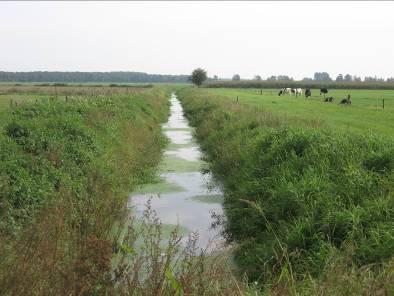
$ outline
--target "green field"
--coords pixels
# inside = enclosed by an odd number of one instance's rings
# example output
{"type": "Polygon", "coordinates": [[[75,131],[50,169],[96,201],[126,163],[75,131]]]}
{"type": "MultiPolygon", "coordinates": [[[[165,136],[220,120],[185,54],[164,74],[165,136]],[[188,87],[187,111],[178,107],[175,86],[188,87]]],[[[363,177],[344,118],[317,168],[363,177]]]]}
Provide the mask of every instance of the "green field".
{"type": "MultiPolygon", "coordinates": [[[[220,221],[227,239],[236,245],[231,257],[237,265],[234,273],[213,259],[208,274],[196,272],[206,261],[195,260],[190,254],[189,271],[173,269],[175,276],[164,270],[166,262],[151,274],[188,280],[176,284],[186,289],[202,278],[206,295],[371,295],[379,288],[390,295],[393,288],[394,213],[393,209],[394,175],[394,90],[330,90],[329,95],[335,97],[335,104],[324,103],[317,89],[312,90],[312,98],[277,95],[278,89],[259,89],[195,88],[183,85],[156,85],[150,88],[109,86],[39,86],[23,85],[0,85],[0,166],[0,214],[6,213],[0,221],[0,240],[9,242],[0,246],[0,251],[5,254],[0,261],[0,290],[25,292],[35,283],[45,292],[49,287],[60,294],[69,289],[57,275],[60,268],[64,274],[85,280],[73,264],[87,261],[98,274],[89,282],[94,287],[111,291],[111,285],[103,286],[110,265],[96,269],[96,260],[110,262],[111,256],[132,256],[136,262],[155,262],[162,257],[159,238],[167,235],[171,227],[148,223],[144,231],[139,232],[129,225],[128,244],[118,246],[112,240],[114,224],[122,223],[124,204],[130,191],[153,192],[142,185],[157,180],[158,165],[166,142],[161,132],[161,124],[167,116],[169,91],[176,91],[207,161],[207,168],[223,186],[223,196],[213,195],[206,200],[194,195],[193,200],[205,202],[222,201],[226,210],[226,221],[220,221]],[[146,241],[148,253],[135,253],[134,242],[141,241],[141,234],[146,241]],[[353,105],[349,106],[338,105],[339,99],[351,93],[353,105]],[[123,252],[110,248],[113,243],[123,252]],[[32,247],[30,232],[35,234],[32,247]],[[31,256],[18,256],[27,251],[31,256]],[[84,255],[90,247],[89,258],[84,255]],[[381,108],[385,98],[385,110],[381,108]]],[[[196,167],[182,166],[168,155],[164,159],[165,169],[189,170],[196,167]]],[[[158,183],[153,188],[181,190],[172,184],[158,183]]],[[[170,259],[177,255],[170,249],[165,252],[170,259]]],[[[137,265],[134,273],[144,272],[137,265]]],[[[141,284],[142,292],[150,288],[141,284]]]]}
{"type": "Polygon", "coordinates": [[[278,96],[278,90],[274,89],[263,89],[260,95],[260,89],[248,89],[211,88],[204,90],[208,93],[223,96],[235,102],[238,95],[239,103],[260,106],[269,111],[283,115],[294,116],[305,119],[311,119],[318,120],[324,125],[337,130],[358,132],[363,133],[375,132],[385,136],[390,136],[394,135],[394,90],[345,90],[339,89],[329,90],[328,96],[332,96],[336,99],[334,103],[323,103],[323,96],[319,96],[319,90],[315,89],[312,90],[312,98],[298,97],[286,95],[284,96],[278,96]],[[351,94],[352,106],[346,106],[338,104],[341,98],[345,97],[347,94],[351,94]],[[383,97],[385,101],[385,109],[382,108],[382,101],[383,97]]]}
{"type": "Polygon", "coordinates": [[[314,90],[314,97],[310,99],[277,96],[275,90],[265,90],[262,95],[255,89],[220,89],[188,88],[177,93],[186,115],[196,132],[196,137],[206,158],[209,170],[222,185],[226,218],[222,225],[227,238],[238,245],[233,257],[241,273],[247,275],[248,280],[257,282],[264,286],[267,295],[374,295],[378,284],[387,295],[393,295],[394,211],[394,139],[390,137],[393,132],[393,117],[392,98],[383,112],[374,103],[380,95],[390,96],[388,92],[378,91],[334,91],[329,94],[338,98],[350,92],[354,102],[351,106],[323,103],[314,90]],[[281,285],[281,293],[277,293],[276,286],[281,285]]]}

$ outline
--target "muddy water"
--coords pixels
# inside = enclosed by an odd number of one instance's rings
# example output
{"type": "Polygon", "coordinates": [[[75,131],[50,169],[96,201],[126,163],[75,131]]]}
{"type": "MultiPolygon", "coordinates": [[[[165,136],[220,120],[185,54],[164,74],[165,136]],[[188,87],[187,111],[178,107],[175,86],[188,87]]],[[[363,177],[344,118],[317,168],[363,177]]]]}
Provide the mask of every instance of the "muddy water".
{"type": "Polygon", "coordinates": [[[193,138],[193,130],[189,125],[183,114],[183,110],[179,101],[173,93],[171,100],[170,116],[167,123],[162,126],[164,134],[169,138],[170,142],[167,149],[164,154],[164,158],[161,167],[161,175],[162,182],[155,184],[150,184],[143,187],[138,192],[133,194],[129,204],[133,206],[138,216],[141,215],[146,206],[147,201],[151,200],[152,207],[156,212],[162,223],[167,227],[179,224],[185,237],[187,233],[194,232],[198,232],[199,236],[199,246],[204,248],[208,245],[212,246],[222,241],[218,234],[218,230],[211,227],[213,221],[212,216],[213,213],[222,214],[222,194],[219,188],[213,185],[209,175],[203,175],[200,171],[204,164],[201,158],[201,153],[198,145],[193,138]]]}

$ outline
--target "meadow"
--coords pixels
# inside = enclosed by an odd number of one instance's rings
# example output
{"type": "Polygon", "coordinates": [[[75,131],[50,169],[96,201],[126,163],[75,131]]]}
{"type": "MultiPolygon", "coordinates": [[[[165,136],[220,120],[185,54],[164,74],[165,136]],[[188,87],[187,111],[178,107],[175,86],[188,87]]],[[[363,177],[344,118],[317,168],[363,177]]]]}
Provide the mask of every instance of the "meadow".
{"type": "MultiPolygon", "coordinates": [[[[254,90],[189,88],[177,93],[192,126],[196,127],[197,138],[204,152],[210,170],[223,187],[226,216],[218,220],[224,227],[223,235],[237,246],[234,256],[241,275],[246,275],[249,281],[256,281],[267,295],[391,295],[394,291],[393,281],[394,225],[394,142],[384,126],[392,121],[392,116],[382,120],[383,115],[368,118],[370,114],[381,114],[368,99],[373,92],[350,92],[354,95],[353,106],[328,105],[315,97],[308,101],[304,98],[278,97],[274,91],[267,90],[261,95],[254,90]],[[359,112],[357,120],[367,124],[351,128],[347,127],[356,117],[359,112]],[[357,108],[357,98],[364,103],[357,108]],[[330,116],[327,107],[337,116],[330,116]],[[373,127],[363,130],[363,126],[373,127]]],[[[391,116],[390,107],[381,112],[391,116]]]]}
{"type": "Polygon", "coordinates": [[[225,97],[232,101],[236,101],[238,99],[240,104],[248,104],[261,107],[265,110],[284,116],[296,117],[309,120],[314,120],[327,127],[345,132],[356,132],[361,134],[372,133],[378,133],[389,137],[394,136],[394,90],[370,90],[348,89],[329,89],[328,97],[331,96],[335,98],[334,103],[327,103],[323,102],[323,96],[319,94],[319,89],[312,89],[312,97],[307,99],[304,96],[298,97],[286,95],[278,96],[278,89],[256,89],[208,88],[207,93],[225,97]],[[340,100],[349,94],[351,95],[352,105],[350,106],[339,105],[340,100]],[[384,100],[384,110],[383,107],[383,98],[384,100]]]}
{"type": "Polygon", "coordinates": [[[138,86],[102,85],[23,85],[0,85],[0,252],[5,255],[0,258],[0,291],[6,295],[36,294],[119,295],[365,295],[393,293],[394,199],[394,143],[391,137],[393,106],[390,91],[330,90],[329,96],[340,97],[350,92],[353,100],[352,106],[323,103],[315,89],[311,99],[277,96],[277,90],[243,89],[194,88],[183,85],[138,86]],[[150,207],[146,210],[143,221],[137,221],[130,216],[125,205],[130,192],[139,190],[141,185],[158,181],[157,170],[167,139],[162,135],[161,126],[168,116],[168,98],[172,90],[176,91],[204,152],[208,168],[223,187],[226,216],[216,218],[224,228],[223,234],[235,247],[231,256],[238,266],[234,271],[227,254],[204,257],[195,247],[197,238],[191,236],[189,247],[185,249],[180,245],[182,229],[164,229],[150,207]],[[382,94],[386,99],[385,110],[379,109],[379,98],[382,94]],[[169,244],[163,250],[163,240],[169,244]],[[147,246],[141,249],[141,241],[147,246]]]}

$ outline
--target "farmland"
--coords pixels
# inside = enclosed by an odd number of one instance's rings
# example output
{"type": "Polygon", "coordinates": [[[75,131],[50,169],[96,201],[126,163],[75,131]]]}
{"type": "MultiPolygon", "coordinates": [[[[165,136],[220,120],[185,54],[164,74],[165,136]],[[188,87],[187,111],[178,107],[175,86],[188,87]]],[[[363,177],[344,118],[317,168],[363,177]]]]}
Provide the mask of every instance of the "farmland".
{"type": "Polygon", "coordinates": [[[266,110],[282,116],[297,117],[303,119],[314,120],[327,127],[344,132],[356,132],[362,134],[374,132],[385,136],[394,136],[394,90],[366,90],[344,89],[330,89],[327,96],[333,96],[335,99],[334,103],[324,103],[318,89],[312,89],[312,97],[308,99],[303,97],[288,96],[290,95],[278,96],[278,89],[262,89],[262,96],[260,89],[252,89],[210,88],[205,91],[209,94],[219,95],[232,101],[236,101],[237,95],[240,104],[248,104],[254,106],[258,106],[266,110]],[[352,106],[344,106],[338,105],[339,101],[348,94],[351,94],[352,106]],[[382,109],[382,98],[385,102],[385,110],[382,109]]]}
{"type": "MultiPolygon", "coordinates": [[[[382,112],[372,99],[388,92],[362,91],[351,91],[354,103],[350,106],[328,105],[315,96],[311,99],[277,96],[275,91],[265,90],[262,96],[257,90],[243,89],[200,89],[180,90],[179,96],[191,125],[196,127],[196,135],[205,153],[209,169],[223,186],[226,217],[223,221],[224,235],[238,246],[235,252],[235,260],[242,273],[247,274],[249,279],[257,281],[273,294],[279,290],[284,295],[292,294],[323,295],[372,295],[380,287],[389,295],[393,290],[393,277],[394,227],[394,142],[391,136],[393,114],[390,106],[382,112]]],[[[335,97],[349,93],[348,90],[329,93],[335,97]]]]}
{"type": "MultiPolygon", "coordinates": [[[[183,292],[192,295],[258,295],[262,294],[349,295],[370,294],[377,289],[393,291],[393,200],[394,144],[393,140],[394,90],[330,90],[328,95],[338,99],[334,104],[323,103],[317,89],[312,90],[312,98],[279,96],[276,89],[260,89],[198,88],[182,85],[0,85],[1,168],[0,177],[2,218],[0,226],[1,252],[8,254],[0,259],[0,288],[11,294],[26,294],[31,288],[39,294],[51,289],[58,294],[86,291],[133,294],[154,293],[159,286],[170,295],[183,292]],[[223,189],[224,196],[210,202],[223,202],[226,214],[216,222],[223,227],[223,236],[235,246],[232,255],[237,267],[233,270],[223,263],[227,255],[207,260],[193,252],[184,254],[179,245],[180,237],[188,229],[158,223],[151,209],[145,213],[146,222],[128,222],[125,204],[129,193],[154,192],[157,188],[162,199],[175,197],[180,188],[164,187],[157,175],[162,160],[163,169],[181,173],[199,170],[200,162],[181,161],[173,154],[163,155],[164,150],[183,149],[188,145],[169,143],[163,133],[166,129],[161,127],[169,115],[170,92],[176,92],[192,128],[181,127],[180,133],[195,131],[196,138],[204,153],[205,172],[210,172],[223,189]],[[170,268],[169,262],[180,254],[186,257],[184,265],[170,268]],[[351,106],[338,106],[338,100],[349,93],[353,96],[351,106]],[[147,269],[151,273],[147,279],[129,283],[126,279],[141,277],[147,269]],[[116,282],[109,281],[112,271],[121,273],[116,282]],[[168,249],[162,250],[163,235],[169,242],[168,249]],[[140,250],[134,247],[142,241],[149,247],[140,250]],[[385,98],[385,110],[381,105],[381,98],[385,98]],[[121,269],[127,264],[131,264],[128,271],[121,269]]],[[[168,125],[167,132],[177,130],[168,125]]]]}

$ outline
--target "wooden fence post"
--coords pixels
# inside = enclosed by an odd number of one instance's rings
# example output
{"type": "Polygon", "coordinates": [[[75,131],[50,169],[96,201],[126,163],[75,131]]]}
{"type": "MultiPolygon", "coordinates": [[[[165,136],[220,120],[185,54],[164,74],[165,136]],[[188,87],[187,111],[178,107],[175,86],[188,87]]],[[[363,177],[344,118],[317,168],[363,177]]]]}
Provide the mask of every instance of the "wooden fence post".
{"type": "Polygon", "coordinates": [[[383,97],[382,102],[382,106],[384,111],[385,105],[385,101],[383,97]]]}

